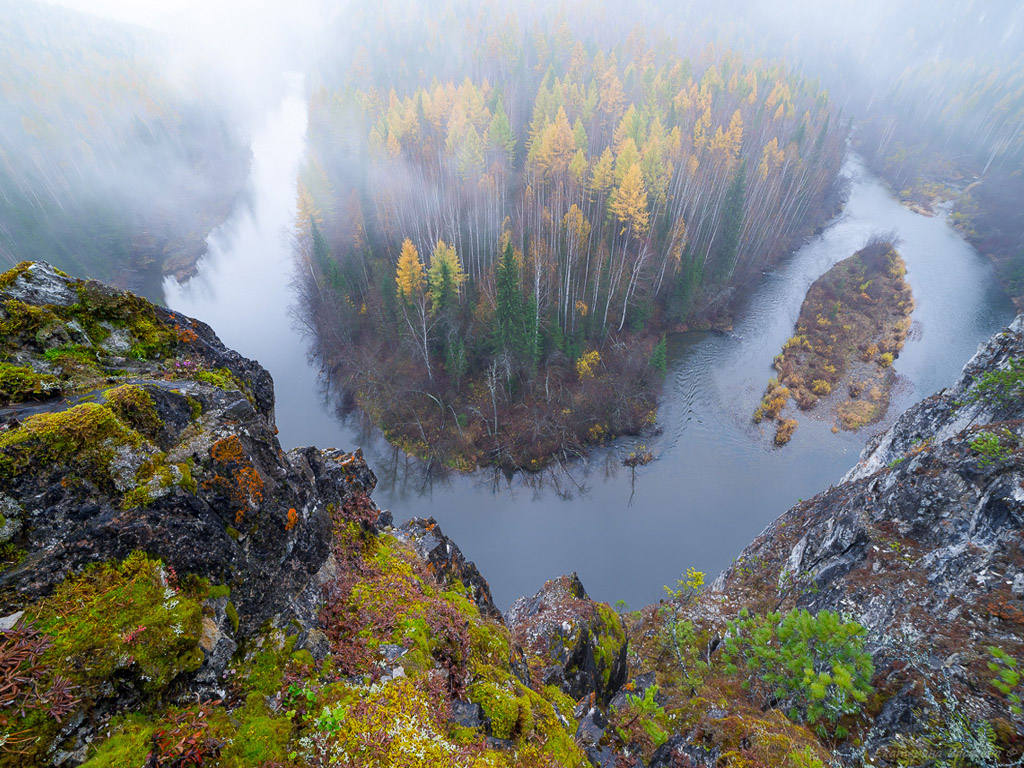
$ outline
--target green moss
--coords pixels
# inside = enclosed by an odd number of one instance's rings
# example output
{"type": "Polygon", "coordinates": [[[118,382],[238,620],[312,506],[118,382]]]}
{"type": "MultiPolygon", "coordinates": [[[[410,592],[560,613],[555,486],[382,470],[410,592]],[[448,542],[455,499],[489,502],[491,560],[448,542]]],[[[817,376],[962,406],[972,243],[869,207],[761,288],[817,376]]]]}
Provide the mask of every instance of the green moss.
{"type": "Polygon", "coordinates": [[[58,368],[61,378],[67,387],[74,389],[92,385],[103,375],[100,368],[98,350],[84,345],[70,344],[46,350],[43,354],[43,358],[58,368]]]}
{"type": "Polygon", "coordinates": [[[241,534],[239,530],[231,526],[226,526],[226,532],[233,540],[237,541],[241,538],[241,534]]]}
{"type": "Polygon", "coordinates": [[[292,654],[291,659],[298,664],[306,666],[311,666],[315,664],[315,660],[309,650],[302,649],[292,654]]]}
{"type": "MultiPolygon", "coordinates": [[[[217,764],[223,768],[247,768],[275,763],[280,764],[287,762],[289,752],[288,745],[293,729],[291,721],[282,716],[273,716],[261,695],[252,693],[247,699],[245,707],[231,715],[237,722],[237,728],[231,728],[229,743],[224,749],[217,764]]],[[[213,734],[219,736],[218,729],[213,734]]]]}
{"type": "Polygon", "coordinates": [[[247,390],[244,384],[228,368],[219,368],[217,369],[197,372],[194,376],[195,380],[206,383],[226,391],[240,391],[245,393],[247,390]]]}
{"type": "Polygon", "coordinates": [[[570,724],[571,732],[564,728],[552,703],[536,692],[524,686],[507,671],[494,667],[483,667],[481,677],[470,686],[468,694],[469,700],[479,704],[490,722],[491,732],[495,737],[517,740],[517,747],[533,743],[541,743],[543,753],[554,759],[555,763],[567,765],[585,765],[586,761],[574,739],[575,725],[571,718],[574,704],[561,693],[558,701],[568,709],[563,714],[570,724]]]}
{"type": "MultiPolygon", "coordinates": [[[[283,764],[288,762],[288,745],[293,729],[292,723],[283,716],[275,716],[268,708],[261,696],[254,694],[247,698],[245,706],[228,715],[224,709],[216,708],[207,711],[197,722],[205,723],[205,727],[196,732],[200,739],[209,739],[223,745],[214,764],[226,768],[246,768],[270,764],[283,764]]],[[[171,729],[183,713],[198,713],[196,706],[185,710],[170,708],[155,718],[136,714],[114,719],[109,730],[114,734],[95,747],[82,768],[121,768],[145,765],[152,748],[154,734],[161,729],[171,729]]]]}
{"type": "Polygon", "coordinates": [[[144,388],[134,385],[127,385],[108,390],[104,393],[108,406],[123,422],[129,425],[138,432],[150,439],[155,439],[163,427],[163,423],[157,414],[156,407],[151,395],[144,388]]]}
{"type": "Polygon", "coordinates": [[[146,319],[139,319],[131,325],[131,330],[136,339],[129,352],[129,356],[135,359],[141,360],[160,359],[171,354],[176,342],[176,336],[160,323],[146,319]]]}
{"type": "Polygon", "coordinates": [[[0,290],[5,290],[11,286],[15,281],[29,270],[33,262],[29,261],[21,261],[13,267],[0,274],[0,290]]]}
{"type": "Polygon", "coordinates": [[[468,629],[470,641],[470,650],[473,663],[486,663],[493,664],[506,663],[511,654],[507,630],[503,626],[489,620],[480,619],[469,622],[468,629]]]}
{"type": "Polygon", "coordinates": [[[180,589],[170,582],[162,564],[141,553],[134,553],[121,563],[111,562],[89,566],[78,576],[63,582],[53,595],[34,606],[31,613],[41,631],[50,636],[53,645],[44,658],[63,674],[78,681],[86,691],[101,684],[118,670],[136,668],[141,672],[139,687],[145,691],[159,691],[181,672],[197,669],[203,660],[198,644],[201,633],[201,602],[205,597],[205,590],[196,582],[180,589]]]}
{"type": "Polygon", "coordinates": [[[71,318],[78,319],[86,329],[92,339],[98,343],[105,339],[109,332],[102,326],[104,322],[116,328],[126,328],[130,333],[133,341],[129,356],[138,359],[161,359],[172,354],[177,344],[177,335],[174,329],[158,319],[153,305],[144,299],[127,292],[113,292],[94,283],[82,283],[76,286],[80,302],[65,313],[71,318]]]}
{"type": "Polygon", "coordinates": [[[60,385],[56,378],[50,375],[35,373],[32,369],[13,365],[6,363],[0,363],[0,403],[15,403],[38,399],[60,393],[60,385]]]}
{"type": "Polygon", "coordinates": [[[594,651],[597,667],[602,676],[602,685],[608,687],[612,670],[625,642],[625,634],[620,618],[611,607],[602,603],[595,606],[599,622],[595,622],[594,629],[595,638],[594,651]]]}
{"type": "Polygon", "coordinates": [[[144,442],[138,433],[122,422],[109,407],[90,403],[84,403],[65,411],[35,415],[26,419],[21,426],[0,435],[0,476],[11,477],[34,466],[64,465],[98,485],[101,489],[112,491],[114,484],[110,466],[117,446],[142,447],[144,442]]]}
{"type": "Polygon", "coordinates": [[[192,459],[190,458],[186,462],[175,465],[180,473],[180,478],[178,482],[179,487],[193,494],[197,493],[198,489],[198,485],[192,474],[192,459]]]}
{"type": "Polygon", "coordinates": [[[572,719],[576,703],[569,694],[564,693],[557,685],[549,685],[544,687],[542,692],[545,699],[554,706],[557,711],[564,717],[568,719],[572,719]]]}
{"type": "MultiPolygon", "coordinates": [[[[479,705],[489,721],[492,735],[502,739],[508,739],[527,730],[528,725],[532,728],[532,714],[529,710],[529,700],[516,694],[514,682],[508,681],[504,684],[497,683],[492,679],[482,679],[470,686],[468,694],[469,700],[479,705]]],[[[499,673],[495,678],[505,676],[499,673]]]]}
{"type": "Polygon", "coordinates": [[[229,601],[225,607],[226,614],[232,626],[233,632],[237,633],[239,626],[240,619],[236,608],[233,603],[229,601]]]}
{"type": "MultiPolygon", "coordinates": [[[[410,613],[400,618],[394,631],[389,640],[394,643],[402,645],[408,649],[408,653],[402,658],[404,667],[419,670],[426,670],[433,666],[432,655],[432,636],[424,617],[415,613],[410,613]]],[[[377,642],[371,642],[372,647],[380,644],[377,642]]]]}
{"type": "Polygon", "coordinates": [[[145,486],[139,486],[125,493],[121,505],[123,509],[127,510],[145,507],[151,504],[153,499],[147,487],[145,486]]]}
{"type": "Polygon", "coordinates": [[[11,542],[6,542],[0,545],[0,573],[23,562],[27,554],[26,550],[18,547],[11,542]]]}
{"type": "Polygon", "coordinates": [[[223,585],[216,585],[210,587],[207,595],[208,599],[217,599],[230,596],[231,589],[229,585],[225,584],[223,585]]]}
{"type": "MultiPolygon", "coordinates": [[[[159,562],[135,552],[122,562],[97,563],[59,585],[54,594],[32,605],[25,617],[50,643],[38,660],[35,687],[44,691],[60,678],[68,684],[78,707],[88,709],[114,677],[138,691],[147,702],[158,703],[178,675],[198,669],[204,657],[198,643],[202,627],[201,602],[205,595],[205,583],[197,579],[184,580],[178,588],[159,562]]],[[[8,732],[25,732],[31,745],[19,765],[38,765],[51,746],[60,724],[42,708],[24,708],[15,707],[5,725],[8,732]]],[[[123,755],[131,745],[119,742],[112,746],[113,753],[123,755]]],[[[10,765],[3,758],[0,754],[0,765],[10,765]]]]}
{"type": "MultiPolygon", "coordinates": [[[[296,638],[294,636],[286,638],[280,630],[270,630],[255,640],[251,649],[244,656],[239,673],[239,678],[244,690],[252,691],[268,696],[276,695],[283,687],[284,673],[293,651],[296,638]]],[[[229,608],[229,620],[232,615],[229,608]]]]}
{"type": "Polygon", "coordinates": [[[88,758],[81,768],[123,768],[127,766],[145,766],[152,744],[152,737],[158,726],[157,722],[138,714],[132,714],[112,721],[109,730],[114,734],[94,748],[93,754],[88,758]]]}
{"type": "Polygon", "coordinates": [[[459,581],[456,587],[451,588],[441,594],[442,598],[458,610],[467,620],[467,630],[470,642],[471,665],[481,664],[504,664],[510,657],[510,647],[508,633],[504,626],[481,616],[478,607],[467,597],[468,591],[459,581]]]}
{"type": "Polygon", "coordinates": [[[203,407],[200,401],[190,396],[186,396],[186,400],[190,408],[191,416],[191,421],[198,421],[203,413],[203,407]]]}
{"type": "Polygon", "coordinates": [[[73,363],[83,366],[96,366],[96,350],[92,347],[76,344],[69,344],[45,350],[43,358],[52,363],[73,363]]]}
{"type": "Polygon", "coordinates": [[[165,494],[168,489],[179,487],[191,493],[196,493],[198,487],[191,473],[191,467],[189,463],[170,464],[166,462],[166,454],[160,451],[155,451],[140,466],[135,475],[135,487],[125,493],[121,508],[128,509],[141,507],[152,503],[154,499],[165,494]]]}
{"type": "Polygon", "coordinates": [[[4,339],[6,347],[17,346],[22,341],[35,341],[37,336],[46,329],[64,325],[63,321],[50,308],[31,305],[15,300],[5,300],[3,305],[6,318],[0,321],[0,338],[4,339]]]}

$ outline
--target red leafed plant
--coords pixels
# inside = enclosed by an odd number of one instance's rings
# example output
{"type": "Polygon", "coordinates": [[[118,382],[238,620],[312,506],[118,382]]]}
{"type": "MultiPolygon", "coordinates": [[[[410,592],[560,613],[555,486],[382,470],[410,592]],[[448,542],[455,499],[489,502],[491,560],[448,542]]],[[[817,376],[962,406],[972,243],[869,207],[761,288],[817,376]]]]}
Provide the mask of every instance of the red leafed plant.
{"type": "Polygon", "coordinates": [[[144,768],[185,768],[189,766],[202,766],[206,760],[218,757],[225,741],[211,738],[206,733],[209,726],[208,716],[211,705],[203,705],[195,709],[186,710],[171,717],[168,726],[155,731],[152,737],[152,746],[144,768]]]}
{"type": "Polygon", "coordinates": [[[73,692],[76,688],[69,680],[53,673],[48,665],[41,659],[52,643],[47,636],[36,629],[32,622],[21,620],[12,629],[0,631],[0,726],[9,726],[13,714],[23,717],[30,711],[43,711],[59,722],[75,707],[77,699],[73,692]]]}

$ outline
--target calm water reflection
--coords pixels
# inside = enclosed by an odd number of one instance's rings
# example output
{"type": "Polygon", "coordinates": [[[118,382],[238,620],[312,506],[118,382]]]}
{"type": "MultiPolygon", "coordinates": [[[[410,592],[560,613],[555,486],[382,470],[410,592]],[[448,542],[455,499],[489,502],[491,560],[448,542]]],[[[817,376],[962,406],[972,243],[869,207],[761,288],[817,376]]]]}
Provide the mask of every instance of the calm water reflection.
{"type": "Polygon", "coordinates": [[[999,291],[988,264],[944,222],[907,212],[853,156],[843,170],[853,180],[846,212],[763,280],[738,316],[733,334],[686,334],[671,338],[670,365],[659,412],[660,435],[644,441],[658,460],[633,472],[620,464],[637,441],[623,440],[569,466],[557,466],[540,475],[506,477],[498,471],[446,475],[394,449],[357,416],[338,418],[331,393],[307,358],[304,336],[293,326],[289,229],[294,212],[296,170],[304,148],[305,110],[299,79],[295,79],[289,94],[255,138],[251,202],[210,238],[210,250],[198,277],[183,287],[171,281],[165,285],[168,306],[208,321],[228,345],[261,362],[275,377],[281,442],[286,448],[310,444],[351,449],[361,445],[380,480],[374,498],[400,521],[412,516],[434,516],[483,572],[502,608],[517,596],[534,592],[544,580],[575,569],[593,596],[611,602],[624,598],[633,608],[656,600],[688,565],[716,574],[781,511],[835,483],[854,462],[871,432],[832,435],[829,423],[803,418],[792,442],[784,450],[771,447],[772,429],[755,427],[749,420],[771,372],[771,362],[793,330],[806,288],[834,263],[852,254],[873,232],[897,230],[917,304],[914,330],[895,366],[904,382],[894,395],[891,416],[952,381],[978,344],[1012,319],[1012,307],[999,291]]]}

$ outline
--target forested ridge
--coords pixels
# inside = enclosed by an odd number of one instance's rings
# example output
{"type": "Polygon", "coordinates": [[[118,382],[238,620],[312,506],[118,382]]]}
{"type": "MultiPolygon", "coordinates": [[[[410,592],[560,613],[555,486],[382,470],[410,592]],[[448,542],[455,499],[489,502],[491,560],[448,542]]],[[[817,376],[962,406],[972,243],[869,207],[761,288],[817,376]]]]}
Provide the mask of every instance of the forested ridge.
{"type": "Polygon", "coordinates": [[[873,166],[905,201],[931,212],[935,202],[953,201],[951,221],[980,252],[994,260],[998,277],[1019,308],[1024,307],[1024,218],[1019,205],[1024,186],[1024,56],[1011,61],[932,59],[907,68],[881,100],[858,134],[858,143],[873,166]]]}
{"type": "Polygon", "coordinates": [[[953,204],[951,221],[975,248],[993,261],[1002,284],[1019,308],[1024,308],[1024,218],[1018,202],[1024,191],[1024,9],[1020,3],[968,0],[940,5],[920,0],[890,3],[867,0],[837,0],[823,5],[781,0],[758,8],[737,0],[722,0],[710,14],[685,3],[655,2],[640,3],[647,23],[656,18],[665,28],[698,29],[708,37],[755,55],[783,55],[799,72],[818,77],[853,123],[853,147],[912,209],[932,214],[938,202],[953,204]]]}
{"type": "Polygon", "coordinates": [[[158,298],[163,271],[188,273],[205,250],[206,234],[227,215],[239,195],[248,174],[249,151],[211,92],[193,82],[184,90],[171,85],[165,74],[167,45],[152,33],[42,4],[0,0],[4,23],[0,27],[0,196],[0,263],[43,258],[75,274],[109,280],[158,298]]]}
{"type": "Polygon", "coordinates": [[[327,357],[358,402],[397,439],[421,453],[455,431],[459,462],[536,463],[549,453],[631,431],[651,422],[658,369],[664,370],[664,345],[656,344],[660,331],[686,323],[721,322],[739,289],[829,214],[845,133],[825,91],[778,63],[711,47],[682,56],[677,42],[635,29],[613,44],[599,42],[564,19],[523,25],[512,15],[491,26],[481,10],[469,22],[437,15],[407,45],[401,22],[356,46],[344,78],[323,84],[311,97],[308,159],[302,172],[298,218],[311,321],[327,357]],[[446,45],[452,21],[462,43],[455,54],[446,45]],[[406,56],[424,63],[415,73],[405,66],[406,56]]]}

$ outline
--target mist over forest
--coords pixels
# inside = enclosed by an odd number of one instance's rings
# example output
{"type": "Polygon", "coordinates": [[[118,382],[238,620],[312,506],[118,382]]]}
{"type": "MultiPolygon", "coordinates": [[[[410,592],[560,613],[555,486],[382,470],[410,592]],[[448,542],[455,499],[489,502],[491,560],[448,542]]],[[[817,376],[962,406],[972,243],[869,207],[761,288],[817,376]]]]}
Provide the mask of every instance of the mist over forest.
{"type": "Polygon", "coordinates": [[[434,768],[1014,768],[1024,760],[1024,1],[985,0],[0,0],[0,768],[434,768]]]}
{"type": "MultiPolygon", "coordinates": [[[[36,2],[6,2],[4,32],[3,197],[8,207],[0,232],[5,261],[47,257],[78,271],[154,291],[154,277],[162,272],[186,275],[203,249],[204,236],[232,209],[243,189],[249,128],[243,118],[274,85],[273,68],[307,69],[309,90],[352,82],[368,52],[387,52],[374,60],[373,88],[405,94],[420,73],[420,85],[485,75],[480,56],[487,26],[505,36],[504,45],[561,29],[592,46],[614,49],[640,34],[653,51],[672,51],[696,62],[711,51],[740,53],[749,61],[781,61],[828,93],[831,107],[870,162],[907,198],[924,203],[939,181],[985,179],[957,204],[972,220],[963,231],[1006,263],[1001,270],[1012,293],[1023,287],[1013,230],[995,219],[1011,219],[1021,157],[1020,76],[1024,10],[1014,2],[960,2],[935,11],[928,3],[725,2],[711,11],[698,2],[558,3],[301,3],[285,12],[278,4],[180,3],[133,10],[112,2],[68,3],[102,17],[36,2]],[[475,39],[466,35],[467,24],[480,30],[475,39]]],[[[506,107],[520,120],[535,86],[517,81],[514,93],[504,84],[506,107]]]]}

